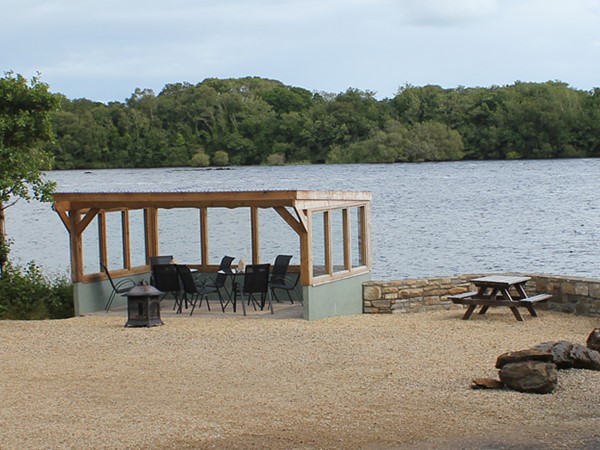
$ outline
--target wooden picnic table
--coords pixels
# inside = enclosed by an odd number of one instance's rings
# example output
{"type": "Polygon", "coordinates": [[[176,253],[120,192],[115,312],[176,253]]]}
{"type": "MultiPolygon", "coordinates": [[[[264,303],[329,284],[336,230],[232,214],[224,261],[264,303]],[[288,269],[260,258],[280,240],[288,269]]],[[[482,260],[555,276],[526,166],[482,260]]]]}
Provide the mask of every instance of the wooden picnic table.
{"type": "Polygon", "coordinates": [[[531,277],[517,276],[494,275],[492,276],[486,276],[470,280],[479,290],[450,296],[448,298],[456,304],[468,305],[468,307],[462,319],[467,321],[471,316],[477,306],[482,306],[478,314],[485,314],[490,306],[504,306],[509,307],[518,321],[524,320],[517,307],[525,307],[533,318],[538,316],[533,305],[538,302],[547,300],[552,296],[549,294],[540,294],[530,297],[527,294],[524,287],[531,277]]]}

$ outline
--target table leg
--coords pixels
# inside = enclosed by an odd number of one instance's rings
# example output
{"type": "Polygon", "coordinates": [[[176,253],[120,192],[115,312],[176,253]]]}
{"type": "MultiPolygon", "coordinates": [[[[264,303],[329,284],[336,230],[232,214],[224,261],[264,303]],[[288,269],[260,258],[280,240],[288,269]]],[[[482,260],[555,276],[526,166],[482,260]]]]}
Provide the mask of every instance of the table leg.
{"type": "Polygon", "coordinates": [[[524,321],[524,320],[521,314],[517,308],[518,307],[510,307],[510,308],[513,313],[515,317],[518,321],[524,321]]]}
{"type": "Polygon", "coordinates": [[[468,320],[471,316],[477,305],[470,305],[466,311],[462,319],[464,320],[468,320]]]}
{"type": "Polygon", "coordinates": [[[529,312],[532,317],[538,317],[537,313],[534,308],[533,305],[525,305],[525,306],[529,312]]]}
{"type": "Polygon", "coordinates": [[[482,306],[479,312],[480,315],[482,315],[486,313],[489,308],[489,306],[487,305],[483,305],[485,306],[482,306]]]}

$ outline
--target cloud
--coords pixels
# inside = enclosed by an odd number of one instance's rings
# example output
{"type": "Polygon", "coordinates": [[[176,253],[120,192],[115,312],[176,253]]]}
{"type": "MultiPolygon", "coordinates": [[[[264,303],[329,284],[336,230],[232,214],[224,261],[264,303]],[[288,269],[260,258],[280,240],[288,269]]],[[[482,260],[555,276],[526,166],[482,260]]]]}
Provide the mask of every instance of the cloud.
{"type": "Polygon", "coordinates": [[[400,3],[400,7],[405,15],[405,19],[409,24],[435,26],[447,26],[462,25],[472,22],[492,18],[494,14],[498,12],[499,6],[497,0],[426,0],[412,1],[408,0],[400,3]]]}

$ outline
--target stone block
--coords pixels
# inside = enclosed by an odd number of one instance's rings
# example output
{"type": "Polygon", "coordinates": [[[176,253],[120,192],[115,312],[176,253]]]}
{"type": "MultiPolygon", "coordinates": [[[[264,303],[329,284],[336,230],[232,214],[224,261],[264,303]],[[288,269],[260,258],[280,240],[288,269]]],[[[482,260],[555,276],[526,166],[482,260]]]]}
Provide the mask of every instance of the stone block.
{"type": "Polygon", "coordinates": [[[575,283],[569,282],[570,281],[566,281],[561,283],[561,291],[563,295],[571,295],[575,294],[575,283]]]}
{"type": "Polygon", "coordinates": [[[421,297],[423,291],[420,289],[404,289],[406,290],[401,290],[399,293],[399,297],[403,299],[408,298],[421,297]]]}
{"type": "Polygon", "coordinates": [[[423,303],[426,305],[433,305],[438,304],[442,301],[441,300],[439,296],[427,296],[429,297],[424,297],[424,299],[423,303]]]}
{"type": "Polygon", "coordinates": [[[373,300],[375,301],[371,301],[371,303],[372,307],[379,308],[379,309],[383,308],[387,308],[391,307],[391,302],[384,300],[373,300]]]}
{"type": "Polygon", "coordinates": [[[589,286],[589,296],[596,299],[600,299],[600,283],[590,283],[589,286]]]}
{"type": "Polygon", "coordinates": [[[381,291],[380,287],[376,286],[364,286],[363,289],[363,299],[368,300],[376,300],[381,299],[381,291]]]}
{"type": "Polygon", "coordinates": [[[576,283],[575,284],[575,295],[586,296],[586,298],[589,294],[589,287],[587,283],[578,282],[576,283]]]}

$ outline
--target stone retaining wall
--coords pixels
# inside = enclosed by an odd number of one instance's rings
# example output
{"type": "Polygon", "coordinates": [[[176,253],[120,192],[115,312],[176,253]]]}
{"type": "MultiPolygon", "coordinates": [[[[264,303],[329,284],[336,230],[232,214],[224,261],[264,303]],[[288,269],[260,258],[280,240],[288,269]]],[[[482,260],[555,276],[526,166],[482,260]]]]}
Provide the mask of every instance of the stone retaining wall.
{"type": "MultiPolygon", "coordinates": [[[[464,308],[460,305],[455,305],[446,298],[451,295],[477,289],[468,280],[489,274],[471,274],[446,277],[419,279],[409,279],[393,281],[370,281],[363,284],[363,312],[369,314],[379,314],[417,312],[435,309],[464,308]]],[[[556,276],[533,274],[521,274],[533,278],[526,284],[526,289],[530,295],[541,293],[549,293],[553,296],[548,302],[538,303],[535,308],[553,310],[583,315],[600,316],[600,280],[584,278],[556,276]]]]}

